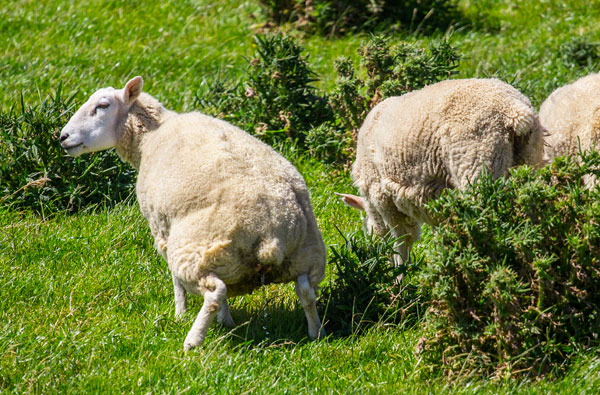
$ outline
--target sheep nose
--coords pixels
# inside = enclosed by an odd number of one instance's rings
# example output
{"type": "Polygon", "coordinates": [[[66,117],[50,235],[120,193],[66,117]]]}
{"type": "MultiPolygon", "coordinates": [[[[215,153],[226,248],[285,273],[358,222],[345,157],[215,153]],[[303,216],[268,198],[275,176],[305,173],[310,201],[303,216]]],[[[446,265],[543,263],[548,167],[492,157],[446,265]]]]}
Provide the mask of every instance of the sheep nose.
{"type": "Polygon", "coordinates": [[[60,142],[62,142],[68,138],[69,136],[69,134],[68,133],[64,133],[62,134],[61,134],[60,138],[60,142]]]}

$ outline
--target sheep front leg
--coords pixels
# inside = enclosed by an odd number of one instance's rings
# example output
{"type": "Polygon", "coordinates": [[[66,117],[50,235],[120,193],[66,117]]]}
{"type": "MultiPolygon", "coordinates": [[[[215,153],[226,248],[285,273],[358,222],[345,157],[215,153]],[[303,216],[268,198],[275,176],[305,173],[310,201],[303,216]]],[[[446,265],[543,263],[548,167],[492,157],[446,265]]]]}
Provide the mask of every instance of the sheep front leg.
{"type": "Polygon", "coordinates": [[[204,300],[203,305],[197,317],[184,342],[184,351],[187,351],[203,343],[207,333],[210,324],[223,304],[226,300],[226,287],[225,283],[214,275],[210,275],[202,280],[201,290],[204,300]]]}
{"type": "Polygon", "coordinates": [[[399,239],[394,245],[394,248],[396,252],[393,256],[393,263],[395,267],[399,267],[407,262],[410,258],[410,252],[414,243],[420,238],[420,229],[421,225],[419,222],[413,221],[407,218],[403,218],[399,221],[393,222],[391,227],[393,236],[399,239]]]}
{"type": "Polygon", "coordinates": [[[309,285],[308,275],[305,274],[298,277],[295,283],[295,288],[306,316],[308,324],[309,337],[312,339],[322,338],[326,336],[325,330],[322,327],[321,322],[316,307],[316,294],[314,289],[309,285]]]}

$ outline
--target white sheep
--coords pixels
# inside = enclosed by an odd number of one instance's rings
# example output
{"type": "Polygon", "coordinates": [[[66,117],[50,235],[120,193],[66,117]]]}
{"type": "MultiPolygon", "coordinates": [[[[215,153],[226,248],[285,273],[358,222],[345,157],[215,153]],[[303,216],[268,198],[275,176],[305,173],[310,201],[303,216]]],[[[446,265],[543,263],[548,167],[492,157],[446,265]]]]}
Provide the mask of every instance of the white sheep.
{"type": "Polygon", "coordinates": [[[203,295],[204,303],[183,345],[186,351],[203,343],[210,323],[216,316],[226,326],[234,326],[225,297],[248,293],[264,284],[295,281],[296,291],[306,315],[310,338],[323,337],[324,333],[316,308],[316,293],[324,275],[326,251],[311,205],[307,188],[302,177],[291,164],[267,145],[228,123],[196,112],[180,114],[167,110],[155,99],[142,91],[143,79],[135,76],[120,90],[106,88],[96,91],[73,116],[60,133],[61,146],[72,156],[115,147],[120,157],[139,170],[136,191],[141,210],[148,221],[159,253],[167,260],[174,284],[176,316],[186,312],[186,292],[203,295]]]}
{"type": "MultiPolygon", "coordinates": [[[[558,156],[569,155],[573,156],[577,154],[580,147],[583,151],[596,148],[600,134],[600,74],[592,74],[579,79],[571,84],[556,89],[541,105],[539,114],[540,122],[547,132],[545,158],[548,162],[558,156]]],[[[588,177],[585,182],[594,183],[593,178],[588,177]]]]}
{"type": "Polygon", "coordinates": [[[367,116],[358,134],[356,159],[352,169],[353,180],[362,197],[346,194],[339,194],[347,205],[366,211],[366,230],[381,235],[390,232],[393,237],[402,238],[396,247],[399,254],[393,257],[396,265],[408,257],[410,247],[419,237],[421,223],[433,223],[432,219],[423,205],[447,188],[464,188],[478,177],[484,165],[494,178],[505,175],[510,167],[520,164],[539,164],[543,155],[543,132],[530,101],[513,87],[496,79],[467,79],[443,81],[401,96],[388,98],[373,108],[367,116]]]}

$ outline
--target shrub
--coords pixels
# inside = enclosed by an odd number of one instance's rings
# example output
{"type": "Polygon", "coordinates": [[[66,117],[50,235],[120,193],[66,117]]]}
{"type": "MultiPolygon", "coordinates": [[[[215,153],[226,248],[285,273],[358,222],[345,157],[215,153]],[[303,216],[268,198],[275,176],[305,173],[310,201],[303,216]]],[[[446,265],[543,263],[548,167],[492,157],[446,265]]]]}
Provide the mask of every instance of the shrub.
{"type": "Polygon", "coordinates": [[[76,211],[89,205],[100,204],[111,205],[126,198],[132,192],[134,181],[133,169],[121,162],[115,153],[111,152],[92,154],[92,158],[76,159],[68,157],[58,142],[58,134],[60,130],[73,113],[74,103],[73,96],[63,99],[60,86],[54,96],[50,96],[34,106],[25,105],[21,97],[20,110],[13,108],[6,112],[0,112],[0,197],[0,205],[18,209],[24,209],[45,214],[61,210],[76,211]]]}
{"type": "Polygon", "coordinates": [[[311,129],[306,136],[306,142],[305,140],[306,149],[311,156],[319,159],[327,163],[344,162],[349,158],[354,157],[354,139],[351,133],[347,130],[342,130],[331,123],[324,123],[316,127],[311,129]]]}
{"type": "Polygon", "coordinates": [[[372,236],[366,237],[361,234],[354,233],[344,237],[344,244],[338,247],[331,247],[333,255],[329,262],[336,270],[334,278],[322,289],[320,306],[327,331],[341,336],[360,333],[374,324],[383,322],[393,324],[414,320],[418,314],[419,296],[417,289],[409,280],[419,265],[413,261],[399,267],[394,267],[389,260],[394,251],[394,240],[390,238],[376,238],[372,236]],[[402,275],[404,279],[400,284],[396,279],[402,275]]]}
{"type": "Polygon", "coordinates": [[[327,0],[261,0],[260,3],[269,23],[279,26],[288,23],[301,30],[323,34],[342,34],[352,31],[368,29],[372,29],[381,24],[399,26],[409,31],[446,29],[459,18],[459,13],[454,1],[446,0],[405,0],[401,1],[383,0],[353,0],[349,1],[327,0]]]}
{"type": "Polygon", "coordinates": [[[491,374],[501,378],[526,374],[536,375],[560,370],[571,355],[580,350],[599,344],[600,304],[600,187],[586,188],[581,182],[590,175],[600,175],[600,155],[596,152],[581,154],[581,161],[561,158],[537,172],[529,168],[512,169],[511,177],[495,180],[485,174],[471,187],[464,191],[448,191],[438,200],[430,204],[430,208],[440,222],[434,233],[426,259],[428,263],[424,273],[424,285],[432,290],[432,299],[426,320],[426,334],[421,343],[422,356],[431,369],[443,368],[448,375],[457,375],[470,373],[491,374]]]}
{"type": "Polygon", "coordinates": [[[286,140],[303,145],[306,134],[313,126],[317,126],[332,117],[326,101],[312,84],[317,80],[316,75],[309,67],[306,56],[302,55],[303,49],[292,38],[279,35],[256,35],[254,39],[256,47],[256,54],[248,63],[245,79],[229,87],[220,82],[209,85],[212,92],[202,91],[197,96],[197,102],[204,108],[224,115],[224,118],[253,133],[267,143],[274,144],[286,140]]]}

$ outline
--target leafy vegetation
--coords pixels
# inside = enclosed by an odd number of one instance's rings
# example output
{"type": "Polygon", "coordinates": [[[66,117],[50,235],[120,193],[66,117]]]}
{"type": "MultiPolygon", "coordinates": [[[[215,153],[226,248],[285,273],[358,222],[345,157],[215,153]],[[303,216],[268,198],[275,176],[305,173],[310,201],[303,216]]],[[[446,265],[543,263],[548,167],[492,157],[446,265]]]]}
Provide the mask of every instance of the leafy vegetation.
{"type": "Polygon", "coordinates": [[[37,105],[27,105],[22,100],[18,109],[14,107],[5,113],[0,111],[0,196],[0,206],[8,206],[14,209],[29,209],[41,214],[49,214],[61,211],[75,211],[98,204],[109,205],[122,201],[133,192],[134,174],[133,169],[121,161],[114,152],[105,152],[93,154],[91,158],[69,159],[58,143],[57,137],[62,127],[73,113],[75,104],[72,96],[65,98],[61,96],[62,92],[60,85],[55,95],[49,96],[37,105]]]}
{"type": "Polygon", "coordinates": [[[326,100],[311,83],[318,81],[315,73],[311,70],[300,46],[292,38],[278,35],[258,35],[254,37],[256,49],[255,57],[249,60],[244,81],[231,83],[232,87],[226,87],[227,83],[219,81],[208,83],[208,89],[201,90],[197,96],[197,103],[208,112],[215,113],[246,130],[252,131],[255,135],[271,145],[282,142],[296,143],[303,147],[306,133],[314,125],[318,125],[331,117],[331,111],[328,107],[326,100]]]}
{"type": "Polygon", "coordinates": [[[593,67],[594,64],[597,64],[600,59],[600,43],[596,43],[590,42],[585,36],[577,36],[568,41],[564,42],[560,47],[560,54],[565,65],[573,67],[593,67]]]}
{"type": "Polygon", "coordinates": [[[329,163],[347,163],[352,159],[358,127],[370,109],[389,96],[400,95],[452,76],[459,64],[459,54],[446,39],[431,42],[427,49],[423,49],[414,44],[402,43],[394,47],[387,37],[380,35],[372,36],[363,42],[359,52],[361,64],[368,75],[363,81],[349,58],[341,57],[334,62],[338,76],[332,93],[319,91],[313,84],[319,80],[308,64],[302,48],[290,37],[269,34],[255,36],[256,50],[255,56],[249,60],[245,77],[238,81],[227,81],[217,80],[205,83],[197,95],[197,104],[206,112],[223,118],[250,132],[270,144],[290,143],[329,163]]]}
{"type": "Polygon", "coordinates": [[[377,238],[373,236],[366,237],[359,234],[351,234],[343,237],[344,243],[337,247],[332,247],[332,257],[328,263],[334,267],[336,273],[322,292],[321,301],[326,330],[339,336],[359,334],[376,324],[398,325],[415,323],[418,318],[420,302],[416,286],[408,281],[410,276],[417,272],[420,265],[412,261],[400,267],[394,267],[390,262],[390,257],[394,251],[394,240],[390,238],[377,238]]]}
{"type": "Polygon", "coordinates": [[[599,345],[600,299],[597,290],[600,285],[600,203],[600,187],[586,187],[583,180],[600,176],[600,154],[596,152],[581,154],[581,162],[565,157],[536,172],[529,167],[511,171],[511,177],[494,180],[486,174],[464,192],[450,191],[429,206],[440,222],[433,235],[426,259],[429,263],[423,275],[426,279],[424,286],[432,291],[431,305],[428,314],[426,335],[422,342],[422,356],[433,368],[442,367],[448,374],[455,375],[470,371],[502,377],[525,374],[534,375],[564,368],[569,358],[582,350],[599,345]]]}

